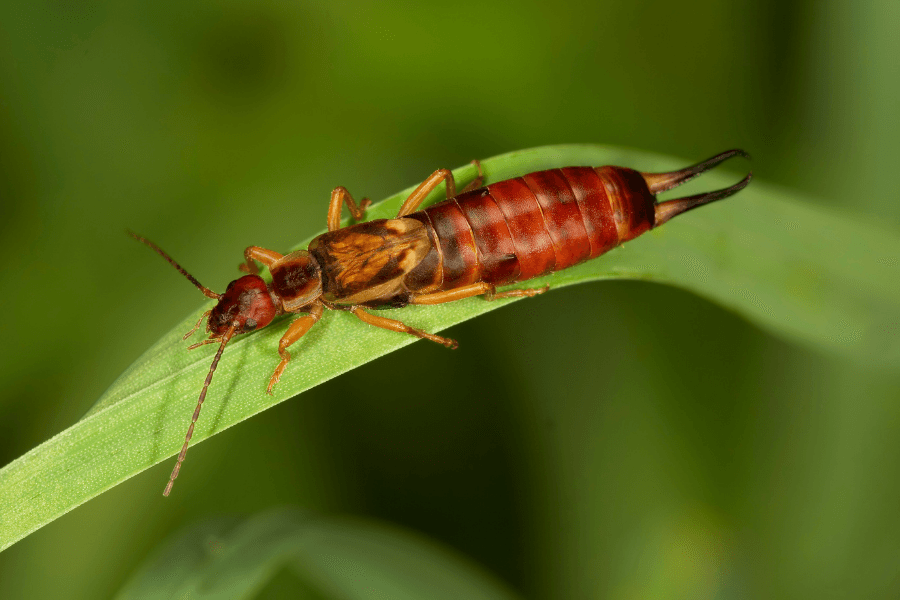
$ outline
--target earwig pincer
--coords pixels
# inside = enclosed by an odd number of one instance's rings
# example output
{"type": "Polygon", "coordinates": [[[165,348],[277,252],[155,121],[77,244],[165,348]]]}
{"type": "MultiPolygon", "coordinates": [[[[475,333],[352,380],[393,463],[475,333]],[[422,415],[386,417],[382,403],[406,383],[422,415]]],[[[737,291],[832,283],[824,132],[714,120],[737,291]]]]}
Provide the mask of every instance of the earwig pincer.
{"type": "Polygon", "coordinates": [[[357,203],[343,186],[332,191],[327,217],[328,231],[312,240],[307,249],[284,254],[256,246],[246,248],[240,269],[248,274],[231,282],[222,295],[203,286],[154,243],[129,231],[130,235],[159,253],[208,297],[218,301],[185,337],[189,337],[205,320],[209,338],[189,348],[214,343],[219,345],[203,386],[182,447],[164,494],[168,496],[183,462],[213,374],[229,341],[236,335],[267,327],[278,314],[299,313],[279,342],[280,361],[270,379],[266,392],[271,393],[292,357],[288,351],[322,316],[325,309],[345,310],[370,325],[427,339],[455,349],[456,341],[411,327],[400,321],[373,314],[366,309],[397,308],[410,304],[431,305],[482,295],[486,299],[531,296],[547,291],[548,287],[497,291],[498,287],[532,279],[595,258],[688,210],[731,196],[748,185],[751,174],[727,188],[657,203],[656,195],[680,185],[735,156],[749,157],[744,151],[733,149],[682,170],[662,173],[645,173],[622,167],[569,167],[540,171],[481,187],[484,178],[478,161],[478,177],[457,194],[454,178],[448,169],[438,169],[410,194],[394,219],[378,219],[341,228],[340,219],[344,203],[357,221],[363,219],[369,200],[357,203]],[[417,211],[425,198],[442,182],[446,183],[446,200],[417,211]],[[257,262],[270,269],[271,284],[259,276],[257,262]]]}

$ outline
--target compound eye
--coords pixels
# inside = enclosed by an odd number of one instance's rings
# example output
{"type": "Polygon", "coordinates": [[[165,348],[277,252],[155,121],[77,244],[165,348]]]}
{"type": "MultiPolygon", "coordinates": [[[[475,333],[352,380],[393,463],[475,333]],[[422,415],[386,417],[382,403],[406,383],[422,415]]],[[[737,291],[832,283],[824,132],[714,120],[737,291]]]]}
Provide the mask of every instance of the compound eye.
{"type": "Polygon", "coordinates": [[[257,321],[251,318],[248,318],[245,323],[244,327],[244,331],[251,331],[257,328],[257,321]]]}

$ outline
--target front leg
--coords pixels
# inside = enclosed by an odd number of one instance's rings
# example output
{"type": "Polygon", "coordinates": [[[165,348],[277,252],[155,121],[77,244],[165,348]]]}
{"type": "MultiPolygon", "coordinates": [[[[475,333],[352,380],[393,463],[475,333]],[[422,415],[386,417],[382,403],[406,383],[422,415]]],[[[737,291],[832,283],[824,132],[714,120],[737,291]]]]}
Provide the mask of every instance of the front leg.
{"type": "Polygon", "coordinates": [[[358,206],[347,189],[341,186],[339,186],[332,191],[327,218],[328,231],[334,231],[340,228],[340,224],[342,208],[342,204],[346,203],[349,210],[354,219],[358,221],[364,218],[365,210],[372,203],[369,199],[364,197],[358,206]]]}
{"type": "Polygon", "coordinates": [[[292,322],[290,326],[279,342],[279,353],[282,359],[276,368],[270,380],[267,390],[268,395],[273,395],[273,389],[279,380],[292,356],[286,349],[291,345],[297,341],[308,332],[311,327],[320,319],[323,313],[323,304],[317,303],[312,306],[309,314],[301,317],[292,322]]]}
{"type": "Polygon", "coordinates": [[[244,252],[245,262],[239,265],[239,270],[243,272],[255,275],[258,274],[258,267],[254,261],[257,261],[269,268],[277,261],[284,257],[282,255],[274,251],[259,247],[252,246],[246,248],[244,252]]]}

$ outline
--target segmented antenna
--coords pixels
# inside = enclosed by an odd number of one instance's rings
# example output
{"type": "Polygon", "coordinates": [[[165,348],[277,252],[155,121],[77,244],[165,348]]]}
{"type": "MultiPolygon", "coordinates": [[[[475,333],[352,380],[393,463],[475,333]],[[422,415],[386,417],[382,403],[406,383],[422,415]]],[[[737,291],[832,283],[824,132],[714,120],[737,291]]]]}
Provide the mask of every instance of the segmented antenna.
{"type": "Polygon", "coordinates": [[[163,495],[168,496],[180,471],[181,466],[185,458],[191,438],[210,384],[213,376],[226,345],[233,335],[238,324],[234,321],[221,339],[221,344],[211,364],[210,369],[201,392],[199,396],[197,405],[192,417],[191,423],[186,434],[184,442],[175,466],[171,474],[170,479],[164,490],[163,495]]]}
{"type": "Polygon", "coordinates": [[[163,250],[151,241],[129,230],[125,231],[136,240],[148,246],[165,259],[192,283],[203,292],[203,294],[212,299],[221,299],[222,295],[215,293],[201,284],[163,250]]]}

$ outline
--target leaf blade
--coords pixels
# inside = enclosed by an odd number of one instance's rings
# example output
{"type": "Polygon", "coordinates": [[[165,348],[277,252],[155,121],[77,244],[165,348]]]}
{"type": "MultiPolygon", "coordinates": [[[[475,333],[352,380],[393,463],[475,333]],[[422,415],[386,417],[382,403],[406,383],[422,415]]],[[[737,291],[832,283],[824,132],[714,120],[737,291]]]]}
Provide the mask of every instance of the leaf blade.
{"type": "MultiPolygon", "coordinates": [[[[774,332],[866,362],[876,362],[892,369],[900,364],[900,236],[893,232],[816,208],[796,194],[756,181],[734,198],[689,213],[593,261],[527,283],[535,287],[548,283],[555,287],[607,279],[638,278],[680,286],[721,303],[774,332]]],[[[112,386],[81,421],[0,470],[0,550],[93,497],[178,452],[214,347],[186,353],[180,335],[194,324],[209,303],[192,314],[145,353],[112,386]]],[[[284,329],[283,323],[232,341],[218,370],[194,436],[193,444],[324,381],[417,340],[363,325],[348,313],[330,312],[301,343],[273,398],[263,392],[277,360],[277,342],[284,329]]],[[[482,161],[489,182],[541,169],[570,165],[622,164],[650,172],[682,167],[687,161],[604,146],[568,145],[524,150],[482,161]]],[[[475,298],[444,305],[400,309],[395,315],[417,327],[436,332],[515,300],[488,302],[475,298]]],[[[392,216],[412,187],[369,209],[368,219],[392,216]]],[[[700,179],[704,190],[734,183],[734,176],[712,172],[700,179]]],[[[454,171],[461,183],[474,177],[473,166],[454,171]]]]}

